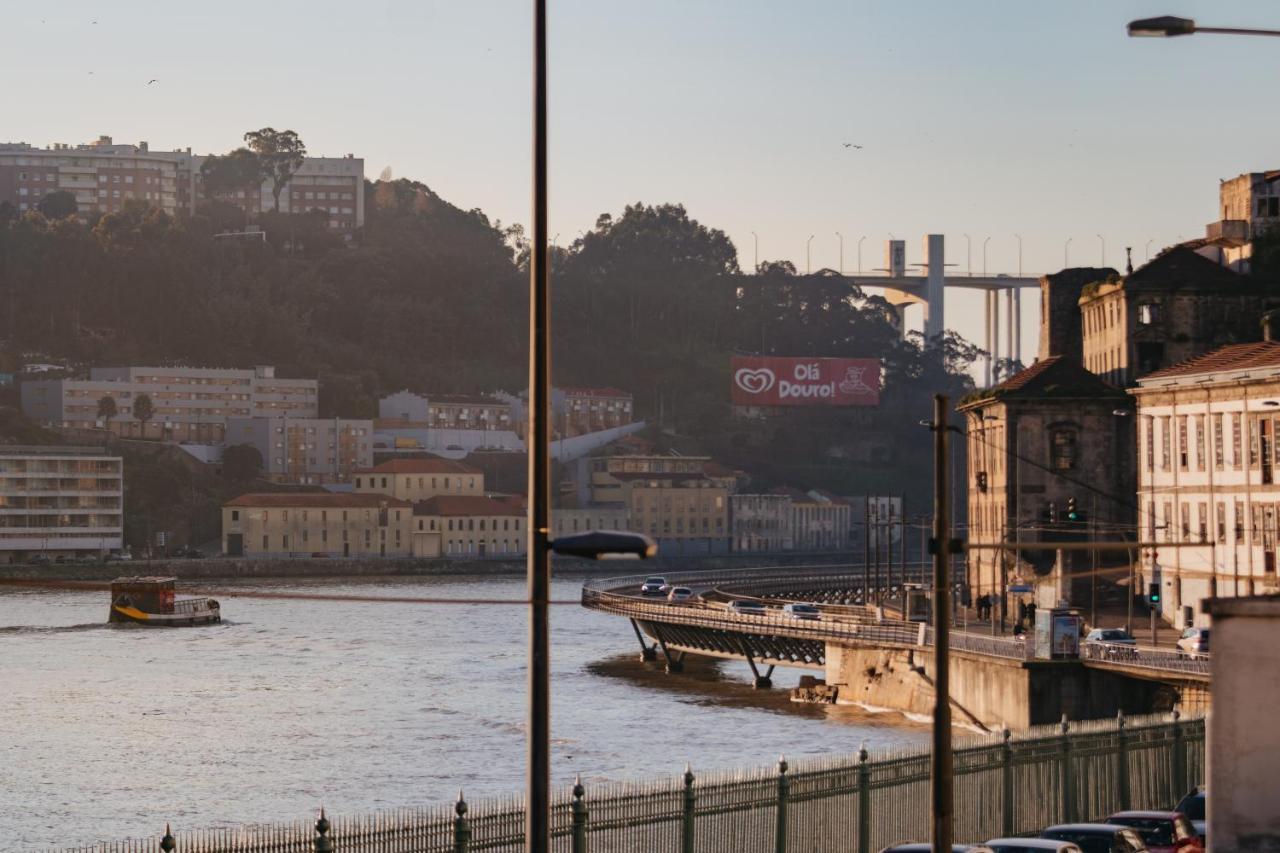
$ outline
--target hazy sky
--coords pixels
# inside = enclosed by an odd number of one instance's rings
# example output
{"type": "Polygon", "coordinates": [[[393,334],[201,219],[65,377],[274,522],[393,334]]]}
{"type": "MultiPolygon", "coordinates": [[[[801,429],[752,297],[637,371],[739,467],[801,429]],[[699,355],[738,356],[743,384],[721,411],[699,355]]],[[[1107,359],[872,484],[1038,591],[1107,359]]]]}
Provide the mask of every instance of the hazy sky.
{"type": "MultiPolygon", "coordinates": [[[[1017,232],[1028,274],[1060,269],[1068,237],[1072,264],[1099,263],[1103,235],[1108,265],[1123,265],[1123,246],[1133,246],[1136,260],[1177,238],[1198,236],[1216,215],[1217,179],[1280,166],[1280,115],[1268,105],[1280,67],[1280,40],[1199,35],[1176,39],[1128,39],[1123,28],[1128,19],[1171,12],[1218,25],[1280,27],[1280,2],[1212,0],[829,2],[725,0],[551,0],[552,230],[567,245],[602,212],[617,213],[627,202],[681,202],[700,221],[728,232],[749,268],[756,231],[761,259],[791,259],[803,272],[811,233],[813,268],[838,266],[838,230],[845,235],[845,271],[855,271],[859,236],[864,270],[883,265],[883,242],[891,234],[907,240],[908,261],[920,261],[922,234],[945,232],[953,270],[981,270],[984,239],[990,271],[1017,272],[1017,232]]],[[[530,3],[505,0],[220,1],[216,3],[63,1],[7,7],[5,60],[9,71],[3,137],[39,144],[87,141],[104,132],[117,140],[219,153],[239,144],[242,131],[267,125],[298,130],[313,154],[363,156],[371,179],[389,164],[397,175],[421,180],[461,208],[480,207],[494,219],[529,222],[530,3]]],[[[980,300],[963,294],[950,298],[948,324],[981,344],[980,300]]],[[[1025,350],[1033,355],[1036,302],[1024,300],[1025,350]]]]}

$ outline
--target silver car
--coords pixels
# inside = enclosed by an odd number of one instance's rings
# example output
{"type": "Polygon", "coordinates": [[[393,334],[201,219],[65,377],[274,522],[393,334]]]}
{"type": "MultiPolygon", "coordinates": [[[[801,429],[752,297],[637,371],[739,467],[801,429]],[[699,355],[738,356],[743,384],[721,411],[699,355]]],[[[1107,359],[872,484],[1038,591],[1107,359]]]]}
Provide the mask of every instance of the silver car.
{"type": "Polygon", "coordinates": [[[817,606],[813,604],[800,602],[791,602],[783,606],[782,610],[784,615],[797,619],[814,621],[821,619],[821,612],[817,606]]]}
{"type": "Polygon", "coordinates": [[[988,840],[985,845],[995,853],[1082,853],[1081,848],[1072,842],[1053,839],[1031,838],[1016,838],[1000,838],[988,840]]]}
{"type": "Polygon", "coordinates": [[[1188,627],[1183,632],[1176,646],[1190,658],[1208,657],[1210,649],[1209,645],[1210,629],[1206,627],[1188,627]]]}

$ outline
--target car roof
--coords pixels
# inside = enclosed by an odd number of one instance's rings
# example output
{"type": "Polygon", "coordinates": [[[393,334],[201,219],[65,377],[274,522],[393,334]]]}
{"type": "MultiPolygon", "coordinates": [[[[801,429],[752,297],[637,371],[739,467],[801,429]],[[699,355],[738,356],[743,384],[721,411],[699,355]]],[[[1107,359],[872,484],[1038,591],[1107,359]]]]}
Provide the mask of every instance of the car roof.
{"type": "Polygon", "coordinates": [[[1048,827],[1042,832],[1059,831],[1090,832],[1101,834],[1113,834],[1118,831],[1127,828],[1120,825],[1100,823],[1074,823],[1070,824],[1061,824],[1048,827]]]}
{"type": "Polygon", "coordinates": [[[1182,813],[1175,810],[1128,810],[1112,814],[1109,819],[1114,818],[1128,817],[1133,818],[1163,818],[1172,819],[1182,813]]]}
{"type": "Polygon", "coordinates": [[[1012,845],[1050,850],[1056,850],[1065,845],[1072,844],[1072,842],[1056,839],[1030,838],[1018,837],[992,839],[985,842],[985,846],[1006,845],[1012,845]]]}

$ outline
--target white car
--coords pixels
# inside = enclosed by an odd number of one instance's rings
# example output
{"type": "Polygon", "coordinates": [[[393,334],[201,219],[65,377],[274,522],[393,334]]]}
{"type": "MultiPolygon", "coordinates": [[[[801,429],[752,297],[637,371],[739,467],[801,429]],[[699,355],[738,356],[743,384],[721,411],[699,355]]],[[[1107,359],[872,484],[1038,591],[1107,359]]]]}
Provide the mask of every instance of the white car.
{"type": "Polygon", "coordinates": [[[764,616],[767,614],[767,609],[763,604],[757,601],[740,599],[736,599],[729,602],[728,607],[729,612],[739,615],[764,616]]]}
{"type": "Polygon", "coordinates": [[[809,603],[796,602],[792,602],[785,605],[782,609],[784,615],[797,619],[806,620],[819,620],[821,617],[821,612],[817,606],[809,603]]]}
{"type": "Polygon", "coordinates": [[[667,601],[670,603],[692,603],[697,599],[691,588],[679,586],[671,587],[667,595],[667,601]]]}
{"type": "Polygon", "coordinates": [[[1210,651],[1209,645],[1210,629],[1206,627],[1188,627],[1183,632],[1176,645],[1180,650],[1193,659],[1208,656],[1210,651]]]}

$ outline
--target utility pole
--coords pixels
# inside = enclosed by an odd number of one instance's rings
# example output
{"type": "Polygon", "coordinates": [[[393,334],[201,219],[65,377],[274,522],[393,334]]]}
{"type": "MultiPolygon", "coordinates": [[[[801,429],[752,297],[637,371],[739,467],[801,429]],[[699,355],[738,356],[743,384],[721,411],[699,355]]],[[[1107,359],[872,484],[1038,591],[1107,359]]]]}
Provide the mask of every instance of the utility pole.
{"type": "Polygon", "coordinates": [[[864,608],[870,604],[870,516],[869,497],[864,493],[863,555],[862,603],[864,608]]]}
{"type": "MultiPolygon", "coordinates": [[[[893,546],[892,537],[894,512],[891,496],[888,500],[887,520],[884,526],[886,539],[886,586],[889,591],[890,600],[892,600],[894,584],[893,579],[893,546]]],[[[904,599],[903,614],[905,618],[905,601],[904,599]]]]}
{"type": "Polygon", "coordinates": [[[949,433],[949,397],[940,393],[934,397],[934,483],[933,558],[934,592],[933,610],[935,669],[935,692],[931,763],[931,809],[932,825],[931,840],[933,853],[951,853],[953,837],[953,770],[949,692],[949,612],[951,537],[951,527],[948,477],[950,472],[948,455],[949,433]]]}
{"type": "Polygon", "coordinates": [[[882,591],[883,587],[881,573],[881,518],[877,499],[876,511],[873,516],[875,536],[874,545],[874,578],[875,600],[878,606],[882,603],[882,591]]]}

